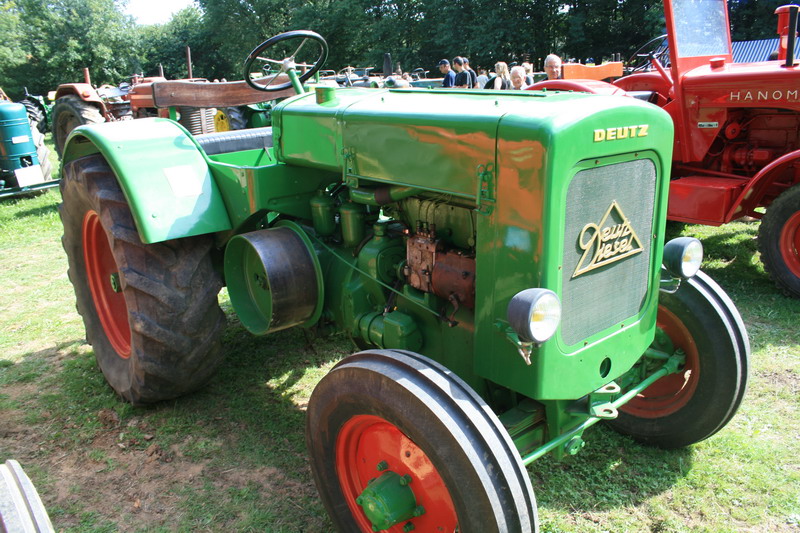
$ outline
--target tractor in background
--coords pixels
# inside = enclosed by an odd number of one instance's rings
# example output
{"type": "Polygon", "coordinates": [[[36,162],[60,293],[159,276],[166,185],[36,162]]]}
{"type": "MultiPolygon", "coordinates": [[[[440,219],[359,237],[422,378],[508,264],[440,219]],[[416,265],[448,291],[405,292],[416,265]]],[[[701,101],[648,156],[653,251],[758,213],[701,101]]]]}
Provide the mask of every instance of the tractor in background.
{"type": "MultiPolygon", "coordinates": [[[[60,156],[69,133],[79,125],[123,121],[151,117],[169,117],[167,109],[159,109],[153,99],[153,83],[167,81],[163,76],[145,77],[136,75],[118,86],[106,85],[96,88],[92,85],[88,69],[84,69],[84,83],[61,84],[54,93],[55,104],[52,110],[52,125],[55,147],[60,156]]],[[[215,131],[216,108],[201,108],[186,106],[177,109],[173,117],[194,134],[211,133],[215,131]]],[[[182,81],[199,85],[210,83],[205,78],[190,78],[182,81]]]]}
{"type": "MultiPolygon", "coordinates": [[[[29,193],[59,185],[52,177],[52,165],[49,159],[50,151],[44,143],[44,136],[34,124],[30,122],[26,106],[22,103],[15,103],[5,99],[0,99],[0,198],[29,193]]],[[[0,96],[6,97],[0,89],[0,96]]]]}
{"type": "MultiPolygon", "coordinates": [[[[676,125],[668,219],[676,221],[717,226],[746,217],[761,219],[758,243],[764,267],[781,290],[790,297],[800,297],[800,67],[794,57],[799,6],[788,5],[777,8],[779,43],[776,59],[750,63],[733,63],[726,0],[664,0],[667,34],[648,43],[650,54],[636,54],[629,60],[633,73],[609,83],[587,80],[552,80],[534,84],[530,89],[567,90],[632,96],[655,104],[667,111],[676,125]]],[[[614,133],[598,132],[597,143],[617,139],[614,133]]]]}
{"type": "MultiPolygon", "coordinates": [[[[314,481],[332,521],[342,531],[538,532],[537,502],[526,466],[548,453],[562,459],[581,452],[591,426],[602,421],[644,443],[669,448],[691,445],[718,432],[733,418],[746,392],[750,346],[741,317],[724,291],[701,270],[702,244],[688,237],[664,242],[674,123],[665,111],[638,100],[578,93],[317,87],[306,93],[303,84],[326,61],[327,43],[312,31],[292,31],[266,40],[246,57],[244,81],[266,101],[297,93],[274,106],[271,127],[193,136],[177,122],[159,118],[78,126],[64,145],[61,215],[70,280],[98,365],[113,390],[134,405],[158,402],[192,392],[211,378],[222,359],[221,335],[226,321],[217,297],[224,284],[242,325],[257,336],[299,326],[320,336],[339,331],[361,351],[343,359],[318,383],[308,402],[306,439],[314,481]],[[297,72],[300,51],[311,68],[297,72]],[[280,68],[264,78],[263,62],[280,68]]],[[[168,108],[198,96],[181,82],[153,83],[154,102],[168,108]]]]}

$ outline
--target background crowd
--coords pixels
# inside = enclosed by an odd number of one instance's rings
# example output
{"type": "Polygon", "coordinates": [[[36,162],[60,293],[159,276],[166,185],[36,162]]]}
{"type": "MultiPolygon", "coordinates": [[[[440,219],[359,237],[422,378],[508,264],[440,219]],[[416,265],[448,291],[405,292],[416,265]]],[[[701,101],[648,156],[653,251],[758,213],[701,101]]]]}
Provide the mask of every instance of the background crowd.
{"type": "MultiPolygon", "coordinates": [[[[494,71],[489,74],[485,68],[479,68],[478,73],[470,67],[468,57],[456,56],[453,60],[441,59],[438,64],[438,68],[443,76],[442,87],[448,88],[512,90],[523,90],[534,83],[533,65],[529,62],[524,62],[518,65],[514,64],[510,68],[506,62],[498,61],[494,66],[494,71]]],[[[562,75],[561,69],[562,63],[561,58],[553,53],[545,57],[544,66],[547,79],[559,79],[562,75]]]]}

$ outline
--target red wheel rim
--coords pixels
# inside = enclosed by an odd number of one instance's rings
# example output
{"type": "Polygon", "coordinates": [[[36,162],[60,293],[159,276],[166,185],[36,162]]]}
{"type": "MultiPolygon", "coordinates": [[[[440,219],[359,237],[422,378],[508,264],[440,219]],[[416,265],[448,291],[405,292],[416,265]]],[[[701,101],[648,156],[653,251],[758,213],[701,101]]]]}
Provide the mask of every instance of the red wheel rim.
{"type": "MultiPolygon", "coordinates": [[[[370,415],[359,415],[348,420],[338,435],[336,445],[336,468],[343,494],[355,520],[362,531],[372,532],[371,524],[356,501],[370,480],[380,475],[377,465],[385,460],[389,470],[401,475],[410,475],[412,479],[410,484],[418,504],[425,508],[426,513],[411,520],[417,531],[454,531],[458,523],[452,499],[438,471],[423,451],[394,425],[379,417],[370,415]]],[[[404,522],[387,529],[393,533],[402,533],[404,522]]]]}
{"type": "Polygon", "coordinates": [[[792,215],[783,226],[780,236],[780,250],[784,261],[788,268],[795,276],[800,277],[800,211],[792,215]]]}
{"type": "Polygon", "coordinates": [[[637,417],[653,419],[668,416],[682,409],[694,395],[699,379],[700,370],[698,349],[691,334],[681,320],[674,314],[663,306],[659,306],[657,320],[657,324],[670,338],[675,348],[679,348],[684,351],[686,358],[684,368],[677,373],[665,376],[657,381],[621,408],[623,412],[637,417]]]}
{"type": "Polygon", "coordinates": [[[123,293],[115,291],[111,283],[112,276],[119,272],[109,244],[106,233],[101,223],[99,215],[94,211],[88,211],[84,217],[82,229],[83,247],[87,278],[93,301],[102,326],[107,337],[113,348],[121,358],[127,359],[131,352],[131,332],[128,322],[127,307],[123,293]]]}

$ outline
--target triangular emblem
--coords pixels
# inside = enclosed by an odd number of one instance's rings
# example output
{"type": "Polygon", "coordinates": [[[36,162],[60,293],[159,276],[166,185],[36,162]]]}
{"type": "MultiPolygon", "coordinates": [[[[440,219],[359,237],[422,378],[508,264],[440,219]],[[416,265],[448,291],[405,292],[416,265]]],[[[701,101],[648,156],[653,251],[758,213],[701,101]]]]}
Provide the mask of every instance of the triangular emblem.
{"type": "Polygon", "coordinates": [[[587,223],[579,234],[578,244],[584,252],[572,276],[574,278],[585,273],[642,252],[643,248],[642,244],[631,224],[616,201],[612,202],[599,224],[587,223]]]}

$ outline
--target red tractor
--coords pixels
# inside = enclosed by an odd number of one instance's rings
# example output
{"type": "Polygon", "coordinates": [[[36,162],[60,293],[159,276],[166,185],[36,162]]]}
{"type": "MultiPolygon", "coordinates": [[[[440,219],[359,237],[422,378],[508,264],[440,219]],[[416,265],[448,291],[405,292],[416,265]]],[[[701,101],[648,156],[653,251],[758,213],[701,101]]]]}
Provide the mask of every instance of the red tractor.
{"type": "MultiPolygon", "coordinates": [[[[609,83],[587,80],[552,80],[534,84],[531,89],[579,90],[607,94],[624,94],[647,100],[661,107],[671,115],[675,125],[675,140],[668,212],[668,220],[717,226],[745,217],[762,219],[758,237],[762,261],[767,271],[785,294],[800,298],[800,70],[794,58],[798,13],[796,4],[777,8],[779,43],[776,59],[738,64],[733,63],[726,0],[664,0],[667,34],[648,43],[652,52],[645,55],[634,54],[632,73],[609,83]]],[[[630,131],[611,128],[595,132],[594,142],[612,142],[630,135],[630,131]]]]}
{"type": "MultiPolygon", "coordinates": [[[[169,118],[168,109],[158,109],[153,100],[153,83],[167,81],[163,76],[145,77],[134,75],[130,81],[116,86],[106,85],[96,88],[91,84],[88,69],[84,69],[84,83],[61,84],[58,88],[55,95],[56,102],[52,112],[52,125],[55,145],[60,157],[70,131],[81,125],[151,117],[169,118]]],[[[215,109],[184,107],[178,109],[179,121],[193,134],[211,133],[215,131],[214,122],[215,109]]],[[[192,78],[182,81],[204,83],[209,81],[203,78],[192,78]]]]}

